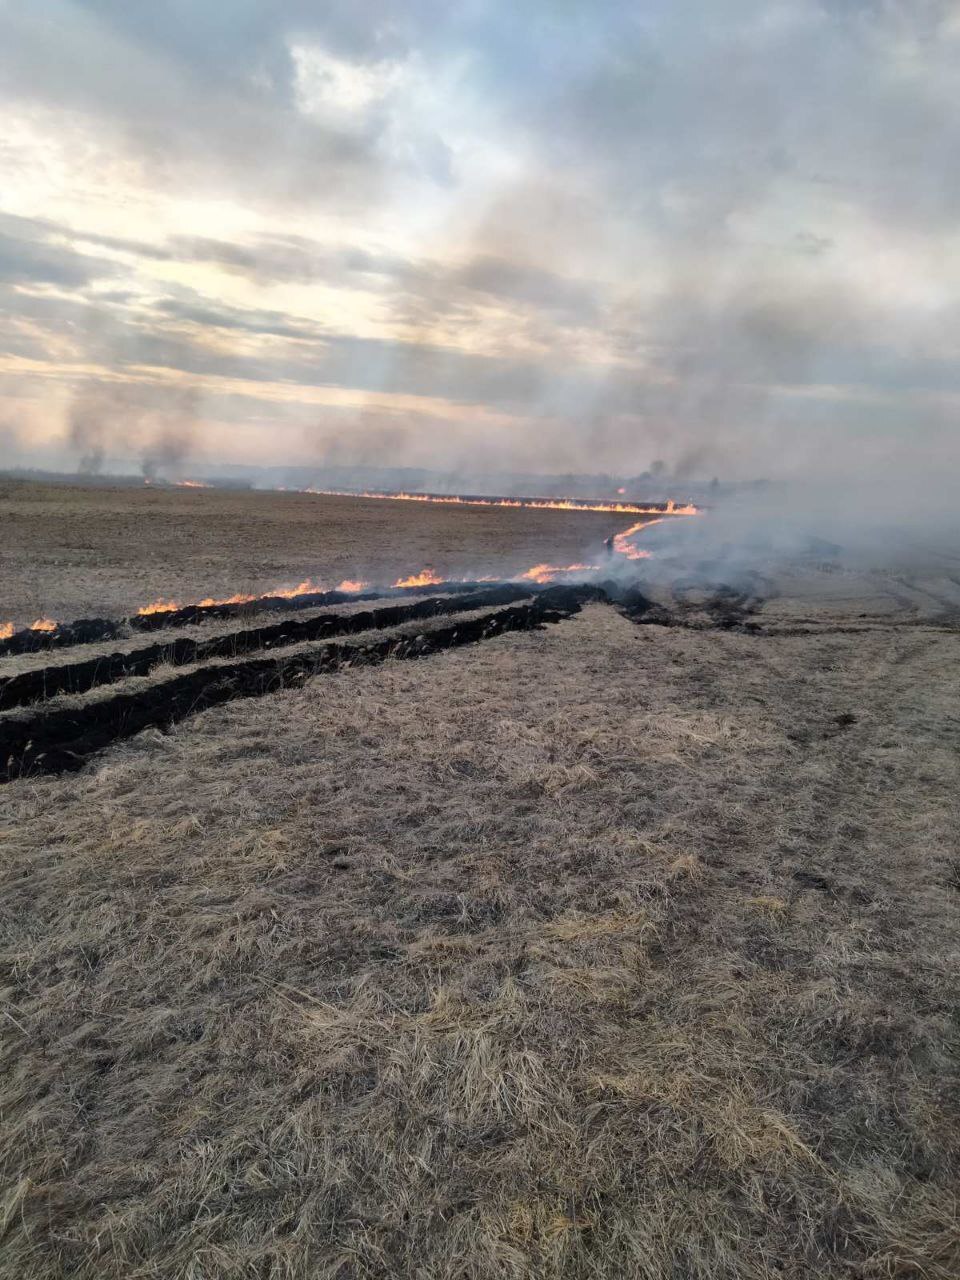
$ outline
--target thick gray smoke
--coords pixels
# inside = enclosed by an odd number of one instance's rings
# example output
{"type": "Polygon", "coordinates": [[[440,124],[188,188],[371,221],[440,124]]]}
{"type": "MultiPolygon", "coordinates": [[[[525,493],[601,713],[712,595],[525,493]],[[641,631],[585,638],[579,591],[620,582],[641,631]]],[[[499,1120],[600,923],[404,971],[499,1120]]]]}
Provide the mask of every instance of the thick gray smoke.
{"type": "Polygon", "coordinates": [[[188,423],[172,428],[160,428],[157,434],[150,440],[143,454],[141,465],[142,473],[146,479],[153,480],[172,471],[189,455],[191,437],[188,423]]]}
{"type": "Polygon", "coordinates": [[[28,385],[17,396],[39,422],[48,388],[93,370],[104,390],[77,395],[65,434],[72,465],[107,468],[118,452],[152,475],[171,473],[202,451],[211,462],[360,474],[400,469],[439,488],[478,489],[492,478],[541,491],[589,476],[621,478],[648,496],[725,496],[746,503],[744,484],[766,478],[781,496],[768,512],[754,502],[753,522],[840,522],[850,533],[920,518],[944,526],[960,463],[955,334],[960,273],[953,244],[960,207],[960,20],[947,0],[714,0],[453,5],[435,0],[373,0],[368,4],[177,4],[162,22],[150,6],[103,0],[61,5],[53,28],[36,5],[0,6],[0,99],[9,119],[29,122],[7,139],[18,180],[0,224],[0,341],[28,385]],[[47,190],[46,163],[70,197],[54,217],[35,192],[47,190]],[[171,385],[204,388],[202,433],[194,405],[171,385]],[[102,200],[90,191],[91,166],[112,177],[102,200]]]}
{"type": "Polygon", "coordinates": [[[198,395],[194,388],[145,388],[136,384],[107,383],[84,387],[70,402],[67,421],[67,442],[76,459],[75,465],[80,474],[99,475],[109,460],[114,468],[124,469],[128,459],[137,457],[144,478],[151,480],[175,474],[178,468],[194,451],[198,395]]]}
{"type": "Polygon", "coordinates": [[[81,474],[97,475],[101,472],[106,456],[106,428],[107,399],[99,389],[89,389],[77,395],[71,404],[68,419],[67,442],[70,448],[78,453],[77,468],[81,474]]]}

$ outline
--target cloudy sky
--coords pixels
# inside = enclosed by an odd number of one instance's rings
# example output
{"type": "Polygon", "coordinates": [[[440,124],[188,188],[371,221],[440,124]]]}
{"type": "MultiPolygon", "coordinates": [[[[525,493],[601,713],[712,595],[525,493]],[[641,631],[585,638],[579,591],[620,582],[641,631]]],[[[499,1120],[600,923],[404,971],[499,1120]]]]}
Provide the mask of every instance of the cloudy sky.
{"type": "Polygon", "coordinates": [[[926,0],[266,0],[0,0],[0,451],[9,461],[89,467],[146,457],[188,474],[191,462],[342,463],[639,472],[657,457],[685,472],[739,476],[791,474],[817,467],[896,468],[919,456],[935,467],[956,464],[960,261],[960,4],[926,0]]]}

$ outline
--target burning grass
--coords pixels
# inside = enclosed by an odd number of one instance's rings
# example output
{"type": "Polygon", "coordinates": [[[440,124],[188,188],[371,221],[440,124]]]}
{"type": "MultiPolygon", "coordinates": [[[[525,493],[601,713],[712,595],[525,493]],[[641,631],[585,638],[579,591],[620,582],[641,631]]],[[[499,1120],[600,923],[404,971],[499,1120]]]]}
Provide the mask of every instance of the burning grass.
{"type": "Polygon", "coordinates": [[[476,507],[521,510],[542,510],[612,514],[675,515],[698,515],[700,510],[691,503],[678,503],[672,500],[656,504],[616,501],[592,501],[584,499],[462,496],[421,493],[308,489],[308,493],[329,497],[356,497],[394,502],[412,502],[434,506],[476,507]]]}
{"type": "MultiPolygon", "coordinates": [[[[148,633],[156,642],[171,645],[181,638],[199,643],[228,636],[246,628],[243,624],[247,622],[253,627],[291,621],[305,621],[327,616],[350,617],[355,613],[400,603],[414,605],[439,594],[426,590],[407,592],[392,600],[378,595],[372,598],[364,596],[332,605],[302,607],[302,600],[291,601],[287,608],[279,608],[265,616],[259,612],[247,614],[205,615],[191,623],[166,628],[160,627],[148,633]]],[[[50,665],[65,665],[91,658],[108,658],[115,653],[127,654],[146,646],[144,633],[120,627],[118,638],[100,641],[4,656],[0,668],[5,676],[38,671],[50,665]]]]}
{"type": "Polygon", "coordinates": [[[39,667],[0,679],[0,710],[27,705],[63,693],[79,693],[134,676],[146,675],[161,664],[180,666],[295,645],[341,635],[393,627],[402,623],[515,603],[530,594],[522,588],[500,587],[474,593],[341,612],[325,611],[306,618],[289,618],[270,624],[224,631],[214,636],[169,638],[148,646],[39,667]]]}
{"type": "Polygon", "coordinates": [[[600,504],[601,510],[571,510],[570,504],[509,505],[375,500],[358,497],[276,492],[243,493],[220,489],[185,489],[173,485],[113,488],[7,482],[0,484],[0,515],[4,530],[4,578],[0,625],[15,619],[14,631],[36,618],[123,617],[150,606],[256,597],[286,585],[322,583],[350,590],[370,580],[386,584],[410,578],[430,584],[438,579],[510,579],[537,564],[573,564],[621,530],[631,519],[614,504],[600,504]]]}
{"type": "Polygon", "coordinates": [[[960,1271],[955,1182],[960,1149],[955,1018],[957,895],[952,841],[960,818],[952,727],[960,709],[955,634],[911,629],[815,637],[634,626],[608,608],[590,606],[575,621],[417,662],[341,671],[297,690],[201,715],[167,736],[147,733],[77,776],[12,784],[3,790],[3,1155],[8,1184],[0,1274],[12,1277],[407,1277],[681,1277],[691,1280],[954,1278],[960,1271]],[[838,736],[835,717],[853,706],[856,720],[838,736]]]}

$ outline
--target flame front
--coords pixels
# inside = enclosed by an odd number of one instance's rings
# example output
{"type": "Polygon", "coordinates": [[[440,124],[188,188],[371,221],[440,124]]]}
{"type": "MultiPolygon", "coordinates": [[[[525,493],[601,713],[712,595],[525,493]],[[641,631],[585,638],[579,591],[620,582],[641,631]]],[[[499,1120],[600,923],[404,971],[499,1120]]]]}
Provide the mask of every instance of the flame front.
{"type": "Polygon", "coordinates": [[[256,595],[237,593],[229,597],[221,598],[206,597],[197,603],[197,606],[203,608],[221,605],[229,605],[250,603],[257,599],[256,595]]]}
{"type": "MultiPolygon", "coordinates": [[[[52,632],[57,630],[58,624],[55,620],[43,617],[34,621],[26,630],[37,632],[52,632]]],[[[10,639],[16,632],[16,628],[13,622],[0,623],[0,640],[10,639]]]]}
{"type": "MultiPolygon", "coordinates": [[[[407,493],[368,492],[350,493],[344,491],[311,489],[304,492],[329,496],[430,503],[449,505],[634,514],[648,517],[634,523],[613,537],[609,545],[614,552],[633,562],[649,558],[652,552],[634,546],[631,540],[636,534],[670,517],[701,515],[701,510],[691,503],[678,504],[672,500],[660,505],[648,506],[623,502],[586,502],[564,498],[541,499],[468,497],[407,493]]],[[[324,586],[308,578],[293,587],[275,589],[262,595],[239,593],[219,598],[209,596],[191,603],[200,608],[253,603],[264,598],[293,598],[325,591],[324,586]]],[[[585,563],[558,566],[543,562],[520,574],[517,580],[545,584],[562,575],[601,572],[602,566],[585,563]]],[[[397,589],[440,586],[445,580],[430,567],[393,582],[397,589]]],[[[185,607],[182,601],[162,598],[136,609],[138,616],[175,612],[185,607]]],[[[335,590],[346,593],[359,593],[369,588],[370,583],[359,580],[343,579],[335,590]]],[[[31,631],[52,632],[59,626],[53,619],[39,618],[30,625],[31,631]]],[[[9,639],[17,633],[14,622],[0,623],[0,640],[9,639]]],[[[212,488],[203,481],[183,480],[175,483],[186,488],[212,488]]],[[[503,581],[503,576],[487,575],[469,580],[480,582],[503,581]]]]}
{"type": "Polygon", "coordinates": [[[209,489],[213,487],[211,484],[202,481],[186,479],[175,481],[175,487],[189,488],[194,489],[209,489]]]}
{"type": "Polygon", "coordinates": [[[142,606],[137,609],[137,615],[142,616],[165,612],[172,612],[178,610],[183,607],[179,602],[171,600],[157,600],[148,605],[142,606]]]}
{"type": "MultiPolygon", "coordinates": [[[[267,594],[282,598],[289,599],[308,594],[321,593],[324,589],[323,585],[315,582],[311,579],[304,579],[294,588],[279,588],[267,594]]],[[[257,597],[251,596],[239,602],[245,603],[257,597]]]]}
{"type": "Polygon", "coordinates": [[[699,514],[699,509],[691,503],[679,505],[672,500],[660,505],[646,505],[622,502],[586,501],[567,498],[536,499],[532,498],[497,498],[471,497],[399,492],[394,493],[374,491],[355,492],[310,488],[302,492],[319,496],[345,497],[445,505],[595,512],[618,514],[681,515],[699,514]]]}
{"type": "MultiPolygon", "coordinates": [[[[189,607],[206,608],[225,605],[240,605],[273,598],[292,599],[308,594],[321,593],[326,590],[323,584],[306,578],[294,587],[279,587],[262,594],[236,593],[227,597],[205,597],[197,601],[190,602],[189,607]]],[[[137,608],[137,615],[142,616],[160,613],[177,611],[187,606],[182,601],[158,599],[150,604],[137,608]]],[[[367,588],[369,584],[362,581],[343,580],[335,589],[347,593],[357,593],[367,588]]]]}
{"type": "Polygon", "coordinates": [[[542,585],[548,583],[559,576],[579,572],[594,572],[598,570],[599,566],[587,564],[574,564],[566,566],[554,566],[546,563],[542,563],[535,566],[521,574],[519,580],[535,582],[542,585]]]}
{"type": "Polygon", "coordinates": [[[406,578],[402,578],[396,581],[392,586],[401,588],[408,587],[416,587],[437,585],[445,581],[431,569],[427,568],[406,578]]]}
{"type": "Polygon", "coordinates": [[[647,521],[639,521],[613,538],[613,547],[614,551],[630,560],[638,560],[650,558],[651,552],[633,546],[629,540],[634,534],[663,522],[661,518],[647,521]]]}

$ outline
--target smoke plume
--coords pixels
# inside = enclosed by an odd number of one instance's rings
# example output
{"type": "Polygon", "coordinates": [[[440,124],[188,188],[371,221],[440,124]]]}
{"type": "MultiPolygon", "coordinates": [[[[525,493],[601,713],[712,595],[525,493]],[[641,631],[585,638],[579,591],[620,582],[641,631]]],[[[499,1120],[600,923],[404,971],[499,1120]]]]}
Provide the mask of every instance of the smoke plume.
{"type": "Polygon", "coordinates": [[[199,396],[194,388],[145,388],[139,385],[106,383],[86,386],[74,396],[68,408],[66,440],[80,474],[99,475],[109,458],[122,466],[124,459],[139,457],[140,470],[146,479],[152,480],[172,474],[195,450],[199,396]]]}

